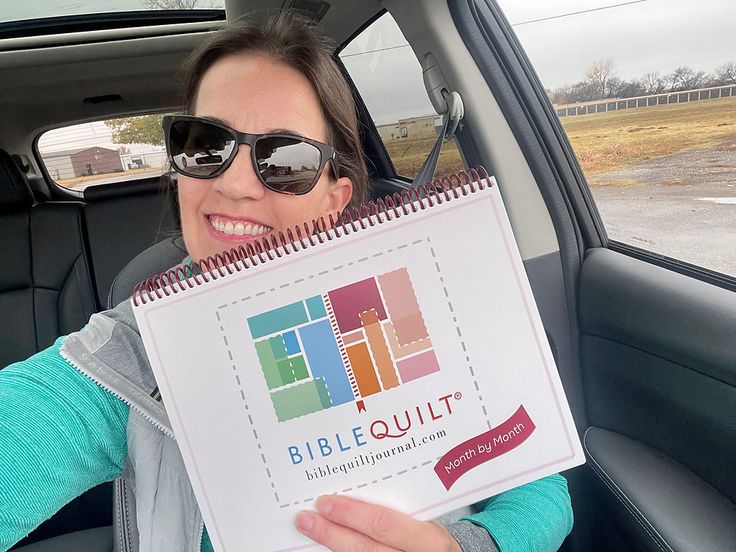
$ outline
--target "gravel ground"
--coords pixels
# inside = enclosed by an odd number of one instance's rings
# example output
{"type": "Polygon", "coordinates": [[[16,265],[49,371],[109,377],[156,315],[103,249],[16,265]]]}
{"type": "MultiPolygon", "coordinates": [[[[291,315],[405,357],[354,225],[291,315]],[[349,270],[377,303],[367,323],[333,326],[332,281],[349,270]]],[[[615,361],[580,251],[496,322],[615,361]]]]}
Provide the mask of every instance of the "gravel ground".
{"type": "Polygon", "coordinates": [[[695,264],[736,277],[736,138],[712,149],[691,151],[647,161],[627,168],[596,175],[598,185],[590,186],[610,238],[695,264]]]}

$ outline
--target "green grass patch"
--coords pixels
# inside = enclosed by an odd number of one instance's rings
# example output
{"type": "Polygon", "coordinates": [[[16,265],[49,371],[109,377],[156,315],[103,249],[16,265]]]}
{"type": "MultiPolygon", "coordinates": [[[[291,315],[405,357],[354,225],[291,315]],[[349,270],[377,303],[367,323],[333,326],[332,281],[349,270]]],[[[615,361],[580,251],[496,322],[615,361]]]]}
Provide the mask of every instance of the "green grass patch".
{"type": "MultiPolygon", "coordinates": [[[[690,150],[735,147],[725,143],[736,138],[736,98],[725,98],[690,103],[650,107],[561,118],[562,124],[586,175],[592,177],[600,173],[628,167],[644,161],[690,150]]],[[[591,183],[595,183],[597,179],[591,178],[591,183]]]]}

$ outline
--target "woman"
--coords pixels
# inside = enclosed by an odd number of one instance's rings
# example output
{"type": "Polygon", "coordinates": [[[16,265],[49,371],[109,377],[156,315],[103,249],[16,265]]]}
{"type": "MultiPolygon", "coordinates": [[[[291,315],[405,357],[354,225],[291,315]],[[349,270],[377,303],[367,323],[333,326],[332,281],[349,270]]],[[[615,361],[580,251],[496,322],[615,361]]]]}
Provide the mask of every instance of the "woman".
{"type": "MultiPolygon", "coordinates": [[[[191,258],[202,258],[317,217],[337,214],[351,202],[360,204],[367,196],[367,174],[361,153],[355,108],[350,91],[331,55],[331,46],[311,25],[297,18],[280,15],[261,26],[238,24],[222,30],[193,54],[188,66],[185,93],[186,115],[165,119],[167,145],[174,169],[179,173],[178,192],[184,241],[191,258]]],[[[136,528],[131,528],[142,551],[212,550],[162,406],[149,396],[155,385],[128,301],[113,310],[93,316],[85,328],[31,358],[0,371],[0,550],[5,550],[74,497],[94,485],[123,475],[135,490],[136,528]]],[[[315,512],[301,512],[295,519],[297,530],[332,550],[392,550],[443,551],[476,550],[556,550],[572,527],[572,516],[564,478],[553,476],[498,495],[480,505],[479,511],[465,519],[448,525],[418,521],[400,513],[345,497],[331,496],[318,499],[315,512]]]]}

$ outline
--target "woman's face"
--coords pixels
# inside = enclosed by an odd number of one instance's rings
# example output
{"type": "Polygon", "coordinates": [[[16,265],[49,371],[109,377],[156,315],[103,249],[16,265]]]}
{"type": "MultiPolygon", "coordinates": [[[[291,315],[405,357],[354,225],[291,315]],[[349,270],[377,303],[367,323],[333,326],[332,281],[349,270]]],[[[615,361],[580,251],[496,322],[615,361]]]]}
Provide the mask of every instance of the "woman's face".
{"type": "MultiPolygon", "coordinates": [[[[225,172],[213,179],[204,180],[178,175],[178,187],[183,236],[189,255],[196,260],[224,251],[322,216],[334,215],[346,206],[352,194],[352,184],[348,178],[331,179],[328,167],[324,170],[314,189],[307,194],[299,196],[280,194],[263,187],[254,170],[248,145],[240,145],[238,154],[225,172]]],[[[318,98],[309,81],[299,71],[261,54],[246,53],[230,55],[219,60],[208,69],[200,83],[194,110],[196,116],[214,118],[239,131],[251,133],[290,132],[327,143],[327,129],[318,98]]]]}

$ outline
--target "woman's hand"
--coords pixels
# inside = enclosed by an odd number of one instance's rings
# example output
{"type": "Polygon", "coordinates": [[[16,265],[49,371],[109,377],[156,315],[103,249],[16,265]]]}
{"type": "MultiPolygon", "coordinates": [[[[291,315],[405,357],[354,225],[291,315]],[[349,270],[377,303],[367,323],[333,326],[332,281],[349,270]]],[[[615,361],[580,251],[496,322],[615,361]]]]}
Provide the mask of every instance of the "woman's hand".
{"type": "Polygon", "coordinates": [[[390,552],[394,551],[413,552],[462,552],[458,543],[441,525],[426,521],[419,521],[409,516],[390,509],[342,496],[332,495],[320,497],[315,504],[318,513],[305,511],[298,513],[296,520],[296,527],[300,532],[334,552],[390,552]]]}

